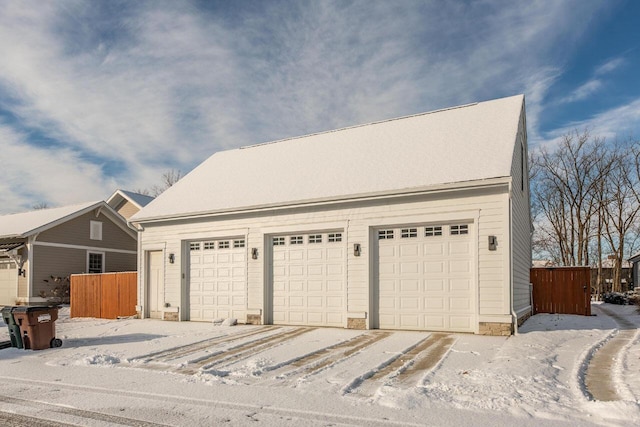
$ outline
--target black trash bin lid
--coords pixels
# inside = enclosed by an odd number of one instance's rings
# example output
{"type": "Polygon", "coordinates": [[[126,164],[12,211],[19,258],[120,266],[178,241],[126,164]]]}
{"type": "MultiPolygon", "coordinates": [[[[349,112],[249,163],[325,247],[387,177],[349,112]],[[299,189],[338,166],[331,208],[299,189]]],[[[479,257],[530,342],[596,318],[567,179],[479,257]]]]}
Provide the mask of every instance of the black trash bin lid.
{"type": "Polygon", "coordinates": [[[42,311],[50,311],[54,309],[56,310],[59,308],[56,306],[17,306],[13,308],[12,312],[23,313],[42,311]]]}

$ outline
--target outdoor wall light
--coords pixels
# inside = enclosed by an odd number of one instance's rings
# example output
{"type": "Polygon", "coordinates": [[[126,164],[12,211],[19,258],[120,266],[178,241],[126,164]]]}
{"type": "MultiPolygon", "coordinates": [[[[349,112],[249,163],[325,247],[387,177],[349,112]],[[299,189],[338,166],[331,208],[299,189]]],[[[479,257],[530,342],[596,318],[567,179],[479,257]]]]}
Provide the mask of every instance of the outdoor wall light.
{"type": "Polygon", "coordinates": [[[251,256],[253,260],[258,259],[258,248],[252,248],[251,251],[251,256]]]}
{"type": "Polygon", "coordinates": [[[18,276],[26,277],[26,271],[25,269],[19,268],[18,271],[18,276]]]}
{"type": "Polygon", "coordinates": [[[354,256],[359,257],[361,254],[361,245],[357,243],[355,243],[354,246],[354,256]]]}
{"type": "Polygon", "coordinates": [[[170,253],[168,259],[170,264],[174,264],[175,261],[175,257],[174,253],[170,253]]]}
{"type": "Polygon", "coordinates": [[[488,249],[491,251],[495,251],[497,248],[497,237],[495,236],[490,236],[492,235],[488,236],[488,249]]]}

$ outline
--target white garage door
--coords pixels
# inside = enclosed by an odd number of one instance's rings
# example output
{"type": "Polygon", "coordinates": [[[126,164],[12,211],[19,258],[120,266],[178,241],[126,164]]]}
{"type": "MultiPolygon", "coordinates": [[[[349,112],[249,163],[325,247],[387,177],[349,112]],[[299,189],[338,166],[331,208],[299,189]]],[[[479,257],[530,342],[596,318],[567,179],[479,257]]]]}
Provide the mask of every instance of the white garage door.
{"type": "Polygon", "coordinates": [[[437,225],[390,228],[378,230],[378,273],[379,277],[378,300],[378,327],[384,329],[433,330],[471,332],[475,330],[475,304],[472,265],[472,249],[471,224],[443,224],[437,225]]]}
{"type": "Polygon", "coordinates": [[[17,294],[17,281],[18,277],[17,272],[17,267],[15,263],[10,261],[0,261],[0,306],[7,305],[15,305],[17,294]]]}
{"type": "Polygon", "coordinates": [[[247,258],[247,251],[244,238],[236,238],[196,242],[190,242],[190,267],[189,296],[190,320],[201,321],[211,321],[217,319],[235,318],[241,320],[246,318],[246,294],[247,284],[246,280],[247,258]]]}
{"type": "Polygon", "coordinates": [[[328,326],[345,327],[345,252],[342,231],[326,233],[304,233],[292,235],[272,237],[272,272],[273,276],[272,287],[273,296],[272,303],[272,319],[274,324],[297,325],[328,326]]]}

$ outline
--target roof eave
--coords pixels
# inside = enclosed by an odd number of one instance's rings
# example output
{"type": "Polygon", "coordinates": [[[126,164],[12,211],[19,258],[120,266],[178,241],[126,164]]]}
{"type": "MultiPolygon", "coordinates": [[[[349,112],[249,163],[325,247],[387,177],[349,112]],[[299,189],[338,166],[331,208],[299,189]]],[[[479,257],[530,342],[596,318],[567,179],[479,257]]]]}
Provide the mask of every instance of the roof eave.
{"type": "Polygon", "coordinates": [[[258,205],[227,209],[149,217],[129,220],[131,224],[140,225],[157,222],[176,220],[193,219],[213,216],[273,210],[277,209],[314,206],[355,201],[363,201],[403,196],[419,195],[429,193],[461,191],[508,185],[511,181],[511,176],[505,176],[471,181],[450,183],[381,192],[314,199],[289,202],[258,205]]]}

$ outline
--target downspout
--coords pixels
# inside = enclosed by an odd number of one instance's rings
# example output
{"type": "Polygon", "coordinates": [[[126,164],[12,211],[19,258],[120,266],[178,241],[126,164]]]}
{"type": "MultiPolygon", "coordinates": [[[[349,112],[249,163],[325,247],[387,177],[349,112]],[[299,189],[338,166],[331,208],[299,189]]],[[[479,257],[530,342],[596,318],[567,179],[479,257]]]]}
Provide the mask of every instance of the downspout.
{"type": "Polygon", "coordinates": [[[510,311],[512,319],[513,331],[513,335],[518,335],[518,319],[514,309],[514,279],[513,264],[514,266],[513,257],[514,249],[513,245],[514,241],[513,236],[513,213],[512,190],[512,185],[510,182],[509,187],[509,250],[509,263],[510,279],[509,292],[510,296],[509,300],[510,304],[510,311]]]}

